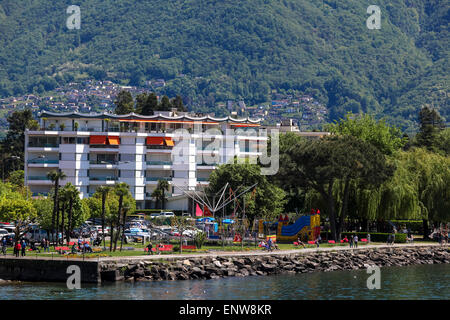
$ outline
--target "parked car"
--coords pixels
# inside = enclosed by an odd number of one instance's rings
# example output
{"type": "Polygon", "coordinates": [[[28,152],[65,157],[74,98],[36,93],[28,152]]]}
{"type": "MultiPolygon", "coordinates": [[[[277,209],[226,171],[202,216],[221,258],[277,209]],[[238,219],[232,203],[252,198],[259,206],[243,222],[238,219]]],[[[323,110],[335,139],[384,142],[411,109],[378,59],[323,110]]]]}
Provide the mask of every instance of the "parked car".
{"type": "Polygon", "coordinates": [[[173,212],[161,212],[160,216],[158,217],[163,218],[168,218],[173,217],[175,216],[173,212]]]}
{"type": "Polygon", "coordinates": [[[154,219],[159,217],[160,215],[160,213],[153,213],[151,214],[150,215],[150,219],[154,219]]]}
{"type": "Polygon", "coordinates": [[[187,236],[192,238],[199,232],[200,232],[202,231],[196,228],[190,228],[184,231],[183,232],[183,236],[187,236]]]}
{"type": "Polygon", "coordinates": [[[39,227],[34,227],[36,228],[32,228],[29,232],[25,233],[24,237],[29,240],[32,241],[40,241],[45,238],[49,239],[50,238],[48,235],[47,230],[40,229],[39,227]]]}
{"type": "Polygon", "coordinates": [[[11,234],[6,230],[2,228],[1,230],[0,228],[0,237],[7,236],[11,234]]]}
{"type": "Polygon", "coordinates": [[[141,229],[137,228],[131,228],[124,231],[124,236],[126,240],[126,242],[142,242],[143,237],[146,241],[150,241],[150,234],[141,229]]]}

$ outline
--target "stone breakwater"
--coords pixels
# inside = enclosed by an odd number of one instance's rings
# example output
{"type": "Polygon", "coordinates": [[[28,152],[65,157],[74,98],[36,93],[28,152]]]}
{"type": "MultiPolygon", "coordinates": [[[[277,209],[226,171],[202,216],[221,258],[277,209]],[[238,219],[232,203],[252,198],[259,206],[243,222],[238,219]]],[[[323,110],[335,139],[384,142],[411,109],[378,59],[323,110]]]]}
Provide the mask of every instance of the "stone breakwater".
{"type": "Polygon", "coordinates": [[[171,280],[213,279],[224,277],[232,277],[259,276],[280,274],[284,273],[291,274],[323,271],[348,270],[364,269],[373,264],[380,267],[391,266],[402,266],[418,264],[433,264],[450,263],[450,251],[448,247],[418,247],[414,248],[386,248],[349,250],[318,252],[281,255],[247,256],[243,257],[217,256],[184,259],[158,260],[146,260],[130,262],[125,261],[104,263],[100,264],[100,272],[102,281],[148,281],[171,280]]]}

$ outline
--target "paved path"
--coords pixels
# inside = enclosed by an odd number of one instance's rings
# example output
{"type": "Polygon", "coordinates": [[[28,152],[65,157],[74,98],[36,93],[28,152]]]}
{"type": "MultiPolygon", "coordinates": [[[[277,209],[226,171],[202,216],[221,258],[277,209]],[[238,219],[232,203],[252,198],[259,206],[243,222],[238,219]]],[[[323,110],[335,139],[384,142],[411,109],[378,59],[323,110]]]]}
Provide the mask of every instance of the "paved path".
{"type": "MultiPolygon", "coordinates": [[[[356,251],[363,250],[369,248],[384,248],[427,247],[434,247],[441,246],[437,243],[418,243],[414,244],[404,244],[384,245],[386,244],[378,245],[364,245],[357,248],[352,248],[342,246],[315,248],[284,250],[277,250],[270,252],[261,250],[244,252],[240,252],[220,251],[197,254],[182,254],[146,255],[140,256],[118,257],[103,257],[98,260],[104,262],[113,261],[147,260],[164,259],[177,259],[184,258],[184,259],[222,256],[220,257],[239,256],[253,256],[276,255],[280,255],[299,254],[315,252],[340,251],[347,251],[351,250],[356,251]]],[[[448,248],[448,245],[444,246],[448,248]]]]}
{"type": "MultiPolygon", "coordinates": [[[[222,256],[220,257],[242,256],[240,257],[251,256],[278,255],[301,254],[315,252],[342,251],[347,251],[351,250],[356,251],[364,250],[370,248],[380,248],[431,247],[436,247],[441,246],[437,243],[415,243],[411,244],[400,244],[388,245],[384,244],[374,245],[363,245],[357,248],[351,248],[347,246],[326,247],[301,249],[283,250],[277,250],[270,252],[258,250],[244,252],[222,251],[216,251],[204,253],[192,254],[171,254],[130,256],[86,258],[84,261],[89,262],[109,262],[132,261],[155,260],[163,259],[166,260],[183,258],[184,259],[222,256]]],[[[83,259],[84,258],[69,258],[55,254],[47,257],[43,256],[36,257],[34,254],[27,255],[29,256],[16,258],[15,256],[11,255],[4,256],[0,255],[0,259],[18,259],[41,260],[56,260],[83,261],[83,259]]],[[[447,243],[444,247],[449,247],[447,243]]]]}

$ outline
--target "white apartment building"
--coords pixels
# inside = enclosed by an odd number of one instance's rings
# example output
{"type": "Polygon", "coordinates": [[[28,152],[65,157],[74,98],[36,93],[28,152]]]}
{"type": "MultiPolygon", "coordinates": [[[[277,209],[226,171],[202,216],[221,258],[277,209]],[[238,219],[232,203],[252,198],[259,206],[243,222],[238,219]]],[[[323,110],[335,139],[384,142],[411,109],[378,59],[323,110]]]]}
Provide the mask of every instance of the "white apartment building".
{"type": "Polygon", "coordinates": [[[137,208],[154,208],[155,202],[151,195],[155,188],[158,180],[168,180],[171,189],[167,194],[166,209],[193,211],[194,205],[184,191],[201,191],[208,183],[208,177],[218,165],[232,161],[235,157],[251,159],[254,163],[267,143],[267,136],[259,134],[260,120],[236,119],[230,117],[218,118],[210,116],[198,117],[191,116],[186,113],[160,112],[151,116],[144,116],[135,114],[119,115],[104,113],[63,113],[41,112],[40,117],[41,130],[33,131],[27,130],[25,134],[25,182],[35,196],[48,194],[52,187],[52,181],[47,178],[47,173],[54,169],[63,171],[67,177],[59,183],[63,185],[69,182],[76,186],[83,198],[93,195],[100,185],[113,185],[119,182],[126,182],[130,187],[131,193],[136,200],[137,208]]]}

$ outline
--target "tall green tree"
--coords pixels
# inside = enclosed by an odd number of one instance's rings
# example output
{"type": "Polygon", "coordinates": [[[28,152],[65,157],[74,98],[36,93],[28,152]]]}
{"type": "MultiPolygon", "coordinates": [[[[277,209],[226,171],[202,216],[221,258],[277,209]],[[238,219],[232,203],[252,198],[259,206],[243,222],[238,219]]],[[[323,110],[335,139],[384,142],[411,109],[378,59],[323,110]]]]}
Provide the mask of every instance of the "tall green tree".
{"type": "Polygon", "coordinates": [[[180,95],[177,95],[173,100],[172,98],[171,104],[171,108],[176,108],[177,110],[178,111],[183,112],[187,112],[187,108],[184,106],[183,101],[183,100],[180,95]]]}
{"type": "Polygon", "coordinates": [[[144,93],[138,94],[135,99],[136,103],[135,108],[135,113],[140,114],[142,114],[142,109],[143,111],[144,106],[146,103],[148,96],[148,95],[145,91],[144,93]]]}
{"type": "MultiPolygon", "coordinates": [[[[68,243],[70,240],[70,235],[74,228],[74,205],[80,202],[80,193],[78,189],[73,185],[69,182],[63,187],[61,191],[64,195],[64,199],[67,205],[67,216],[68,216],[66,232],[66,239],[68,243]]],[[[64,223],[63,221],[63,225],[64,227],[64,223]]]]}
{"type": "Polygon", "coordinates": [[[134,103],[133,98],[130,92],[125,90],[121,90],[123,91],[120,91],[115,100],[114,103],[116,107],[115,109],[115,113],[119,115],[126,114],[128,114],[134,112],[134,103]]]}
{"type": "Polygon", "coordinates": [[[165,94],[161,99],[161,101],[159,105],[159,109],[162,111],[170,111],[171,107],[171,104],[169,99],[165,94]]]}
{"type": "MultiPolygon", "coordinates": [[[[55,227],[55,218],[57,214],[58,210],[58,200],[59,200],[58,196],[60,185],[59,186],[60,180],[61,180],[66,178],[66,174],[62,171],[58,170],[51,170],[47,175],[47,176],[54,184],[54,192],[53,205],[52,222],[52,226],[51,231],[54,235],[55,227]]],[[[53,240],[57,239],[53,235],[53,240]]]]}
{"type": "Polygon", "coordinates": [[[158,202],[161,206],[161,210],[165,208],[166,195],[165,197],[165,191],[168,191],[170,186],[167,180],[158,180],[157,183],[157,185],[155,189],[152,193],[151,196],[155,198],[158,205],[158,202]]]}
{"type": "MultiPolygon", "coordinates": [[[[215,170],[211,174],[209,178],[209,185],[206,191],[209,197],[210,201],[213,201],[214,196],[228,183],[232,191],[226,189],[225,197],[230,200],[234,198],[230,192],[234,192],[237,195],[256,183],[256,187],[248,191],[246,195],[240,197],[235,203],[234,201],[227,205],[226,213],[230,214],[237,208],[241,208],[237,210],[239,214],[243,215],[245,207],[245,217],[249,220],[251,226],[255,218],[273,219],[283,212],[285,201],[285,193],[283,190],[269,182],[266,176],[261,174],[261,169],[257,164],[241,163],[222,164],[215,170]]],[[[216,196],[215,201],[218,201],[219,196],[216,196]]]]}
{"type": "Polygon", "coordinates": [[[416,145],[420,147],[424,147],[431,151],[436,151],[438,142],[437,141],[437,137],[439,133],[444,127],[443,119],[440,116],[436,109],[426,106],[421,109],[419,115],[419,119],[420,127],[419,131],[416,136],[416,145]]]}
{"type": "MultiPolygon", "coordinates": [[[[121,230],[121,222],[120,222],[122,215],[124,207],[123,204],[124,197],[129,196],[130,194],[129,187],[126,183],[122,182],[117,184],[114,187],[114,192],[119,198],[119,203],[118,208],[116,225],[117,227],[117,234],[114,240],[114,251],[116,251],[117,246],[117,242],[123,230],[121,230]]],[[[112,229],[111,232],[113,231],[112,229]]],[[[111,246],[110,249],[111,251],[111,246]]]]}
{"type": "Polygon", "coordinates": [[[15,242],[18,242],[29,229],[28,225],[35,220],[37,216],[37,212],[33,204],[30,200],[23,199],[17,192],[16,195],[12,198],[4,196],[0,197],[0,218],[3,221],[13,221],[15,227],[14,231],[15,235],[15,242]]]}
{"type": "Polygon", "coordinates": [[[350,191],[352,182],[357,182],[361,185],[370,186],[378,186],[392,176],[395,167],[387,164],[385,157],[380,151],[371,144],[351,136],[333,136],[313,141],[305,146],[302,142],[294,143],[288,151],[292,163],[285,164],[289,167],[279,179],[284,179],[286,184],[297,185],[316,191],[326,203],[326,212],[330,219],[331,235],[334,240],[339,240],[342,227],[346,218],[350,191]],[[342,186],[340,197],[340,207],[334,190],[339,182],[342,186]]]}
{"type": "Polygon", "coordinates": [[[151,92],[147,97],[145,102],[142,107],[141,114],[144,115],[153,115],[156,110],[158,110],[158,99],[157,95],[153,92],[151,92]]]}
{"type": "Polygon", "coordinates": [[[6,118],[9,126],[6,137],[1,143],[0,148],[1,146],[2,161],[0,164],[2,167],[2,174],[8,176],[10,172],[17,170],[23,170],[23,165],[25,142],[25,129],[38,129],[39,125],[36,120],[34,120],[31,109],[26,109],[22,111],[15,111],[6,118]]]}
{"type": "Polygon", "coordinates": [[[350,113],[346,115],[345,119],[341,119],[337,120],[333,123],[326,126],[326,130],[333,134],[342,135],[349,135],[370,143],[376,147],[382,154],[390,155],[402,148],[406,142],[400,129],[394,126],[388,125],[385,120],[381,120],[377,121],[373,116],[367,114],[355,115],[350,113]]]}
{"type": "Polygon", "coordinates": [[[112,190],[112,188],[108,186],[101,186],[96,189],[96,193],[99,193],[101,196],[101,210],[102,228],[102,232],[103,244],[104,248],[106,247],[105,242],[105,231],[106,211],[106,201],[108,197],[108,195],[112,190]]]}

